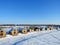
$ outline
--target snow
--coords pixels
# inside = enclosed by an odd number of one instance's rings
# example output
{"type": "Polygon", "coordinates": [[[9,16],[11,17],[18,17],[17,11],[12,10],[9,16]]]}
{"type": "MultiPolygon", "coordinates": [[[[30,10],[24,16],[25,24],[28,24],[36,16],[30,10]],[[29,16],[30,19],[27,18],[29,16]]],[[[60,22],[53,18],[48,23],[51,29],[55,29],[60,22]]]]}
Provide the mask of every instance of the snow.
{"type": "Polygon", "coordinates": [[[30,32],[26,34],[22,34],[20,33],[16,36],[7,35],[5,38],[0,38],[0,45],[60,45],[60,30],[49,30],[51,31],[48,30],[46,31],[34,32],[30,32]]]}

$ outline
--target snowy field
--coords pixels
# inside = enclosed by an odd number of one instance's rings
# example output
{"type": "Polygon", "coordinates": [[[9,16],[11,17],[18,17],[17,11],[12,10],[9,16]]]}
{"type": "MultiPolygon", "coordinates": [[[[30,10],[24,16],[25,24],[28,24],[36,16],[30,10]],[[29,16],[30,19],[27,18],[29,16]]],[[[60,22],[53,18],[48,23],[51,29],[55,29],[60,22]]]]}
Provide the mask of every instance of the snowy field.
{"type": "Polygon", "coordinates": [[[0,38],[0,45],[60,45],[60,30],[55,30],[51,31],[43,31],[37,32],[33,32],[26,34],[19,34],[18,36],[14,36],[8,35],[4,38],[0,38]]]}

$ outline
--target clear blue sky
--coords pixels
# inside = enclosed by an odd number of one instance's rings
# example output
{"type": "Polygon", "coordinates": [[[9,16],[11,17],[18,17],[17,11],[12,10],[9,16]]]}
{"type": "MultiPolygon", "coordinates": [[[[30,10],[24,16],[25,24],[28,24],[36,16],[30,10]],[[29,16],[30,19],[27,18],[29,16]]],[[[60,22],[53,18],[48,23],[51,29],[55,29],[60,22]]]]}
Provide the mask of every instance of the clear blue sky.
{"type": "Polygon", "coordinates": [[[0,0],[0,24],[3,24],[8,23],[9,24],[10,23],[19,24],[23,23],[21,24],[28,24],[26,23],[31,24],[42,24],[49,23],[50,25],[50,23],[54,24],[52,23],[56,24],[54,23],[60,24],[60,0],[0,0]]]}

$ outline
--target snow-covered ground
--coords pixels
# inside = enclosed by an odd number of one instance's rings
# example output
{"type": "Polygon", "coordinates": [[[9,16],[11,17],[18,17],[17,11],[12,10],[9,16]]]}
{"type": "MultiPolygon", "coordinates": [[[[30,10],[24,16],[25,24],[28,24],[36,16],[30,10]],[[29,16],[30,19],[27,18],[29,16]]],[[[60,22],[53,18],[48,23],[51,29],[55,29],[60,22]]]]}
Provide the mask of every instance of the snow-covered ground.
{"type": "Polygon", "coordinates": [[[26,34],[19,34],[18,36],[14,36],[8,35],[4,38],[0,38],[0,45],[60,45],[60,30],[55,30],[51,31],[47,30],[49,31],[43,31],[37,32],[33,32],[26,34]]]}

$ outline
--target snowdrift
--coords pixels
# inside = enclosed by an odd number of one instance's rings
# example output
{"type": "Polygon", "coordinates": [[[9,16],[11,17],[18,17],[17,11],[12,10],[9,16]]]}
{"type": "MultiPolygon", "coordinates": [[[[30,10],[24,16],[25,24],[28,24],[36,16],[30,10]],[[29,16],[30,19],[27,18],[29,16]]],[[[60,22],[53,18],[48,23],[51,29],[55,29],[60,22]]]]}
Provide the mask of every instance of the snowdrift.
{"type": "Polygon", "coordinates": [[[50,30],[52,31],[45,31],[37,32],[33,32],[26,34],[20,34],[17,36],[16,36],[6,35],[8,36],[4,38],[0,38],[0,45],[60,45],[60,30],[52,30],[54,31],[50,30]]]}

